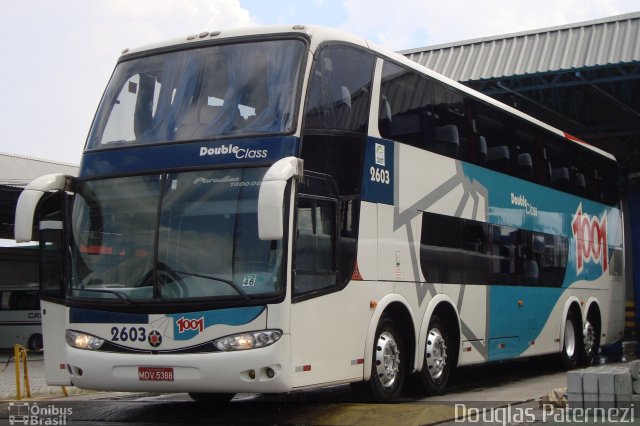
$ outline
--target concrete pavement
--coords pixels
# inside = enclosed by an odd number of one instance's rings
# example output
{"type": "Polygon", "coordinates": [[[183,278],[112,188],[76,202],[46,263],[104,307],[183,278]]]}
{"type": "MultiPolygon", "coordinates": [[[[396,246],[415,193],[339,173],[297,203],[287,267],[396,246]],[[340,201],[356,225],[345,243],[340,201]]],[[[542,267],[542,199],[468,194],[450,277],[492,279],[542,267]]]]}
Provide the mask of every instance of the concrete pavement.
{"type": "MultiPolygon", "coordinates": [[[[243,424],[375,425],[474,424],[561,424],[564,411],[541,407],[540,399],[555,389],[566,388],[568,375],[556,367],[527,360],[476,367],[467,367],[457,370],[448,395],[419,399],[409,394],[396,404],[359,403],[346,385],[315,391],[294,392],[286,395],[239,395],[229,404],[222,405],[193,403],[186,394],[142,394],[83,391],[69,387],[70,397],[64,398],[59,387],[50,387],[45,384],[42,355],[34,354],[29,357],[30,378],[33,398],[26,402],[44,407],[52,406],[73,408],[68,420],[74,424],[102,422],[106,423],[147,424],[205,423],[243,424]],[[453,421],[464,414],[469,416],[467,421],[453,421]]],[[[15,372],[13,362],[6,363],[6,358],[0,368],[0,399],[9,400],[15,398],[15,372]]],[[[9,401],[0,405],[0,419],[8,419],[9,401]]]]}

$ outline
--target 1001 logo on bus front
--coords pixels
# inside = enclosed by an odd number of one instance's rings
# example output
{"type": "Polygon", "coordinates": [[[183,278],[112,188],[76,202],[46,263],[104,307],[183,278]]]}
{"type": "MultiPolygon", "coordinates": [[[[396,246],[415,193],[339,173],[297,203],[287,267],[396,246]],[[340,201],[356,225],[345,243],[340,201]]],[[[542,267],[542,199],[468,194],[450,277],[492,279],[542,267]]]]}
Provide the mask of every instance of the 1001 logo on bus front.
{"type": "Polygon", "coordinates": [[[198,334],[204,330],[204,317],[200,317],[199,319],[192,319],[181,317],[180,319],[176,320],[176,324],[178,328],[178,333],[181,334],[187,331],[196,331],[198,334]]]}
{"type": "Polygon", "coordinates": [[[597,216],[591,216],[582,212],[582,204],[580,203],[572,221],[572,230],[576,245],[577,274],[581,273],[586,263],[592,262],[596,264],[601,264],[603,272],[607,271],[608,265],[607,232],[607,223],[606,212],[599,220],[597,216]]]}

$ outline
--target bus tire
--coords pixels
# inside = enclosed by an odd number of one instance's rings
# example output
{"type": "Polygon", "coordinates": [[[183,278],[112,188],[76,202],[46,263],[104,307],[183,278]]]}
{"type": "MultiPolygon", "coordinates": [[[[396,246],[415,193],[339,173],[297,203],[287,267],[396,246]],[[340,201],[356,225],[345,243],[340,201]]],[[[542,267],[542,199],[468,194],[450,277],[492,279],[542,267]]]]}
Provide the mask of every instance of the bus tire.
{"type": "Polygon", "coordinates": [[[433,315],[429,323],[425,347],[424,360],[422,369],[420,373],[420,383],[423,391],[430,395],[438,395],[443,394],[446,387],[452,370],[451,361],[451,351],[454,350],[450,336],[450,332],[444,323],[437,315],[433,315]]]}
{"type": "Polygon", "coordinates": [[[190,391],[189,395],[191,399],[197,402],[202,402],[225,403],[231,401],[234,397],[236,393],[191,393],[190,391]]]}
{"type": "Polygon", "coordinates": [[[580,347],[578,362],[580,366],[589,366],[592,364],[595,357],[598,352],[600,341],[600,330],[597,322],[593,316],[589,315],[582,327],[582,343],[580,347]]]}
{"type": "Polygon", "coordinates": [[[31,335],[28,341],[28,349],[32,351],[39,351],[43,349],[43,338],[41,334],[39,333],[38,333],[31,335]]]}
{"type": "Polygon", "coordinates": [[[400,333],[391,317],[387,316],[383,316],[378,324],[375,335],[371,376],[368,382],[355,387],[369,399],[378,402],[393,402],[398,398],[402,390],[406,373],[406,358],[404,342],[400,333]]]}
{"type": "Polygon", "coordinates": [[[574,369],[577,365],[582,339],[579,337],[582,336],[582,328],[579,320],[573,311],[569,311],[565,321],[565,326],[561,356],[561,360],[563,367],[567,370],[574,369]]]}

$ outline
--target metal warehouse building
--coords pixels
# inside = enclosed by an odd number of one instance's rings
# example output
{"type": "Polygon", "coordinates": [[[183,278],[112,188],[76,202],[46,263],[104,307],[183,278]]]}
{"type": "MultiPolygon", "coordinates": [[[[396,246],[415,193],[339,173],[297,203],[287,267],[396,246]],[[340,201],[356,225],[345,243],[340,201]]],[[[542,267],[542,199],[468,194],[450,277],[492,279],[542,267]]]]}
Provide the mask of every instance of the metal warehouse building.
{"type": "MultiPolygon", "coordinates": [[[[17,200],[24,187],[32,180],[40,176],[53,173],[63,173],[76,176],[78,172],[78,167],[71,164],[32,158],[0,152],[0,238],[13,240],[13,225],[17,200]]],[[[37,251],[33,248],[0,247],[0,286],[16,285],[37,282],[38,278],[37,265],[37,251]]]]}

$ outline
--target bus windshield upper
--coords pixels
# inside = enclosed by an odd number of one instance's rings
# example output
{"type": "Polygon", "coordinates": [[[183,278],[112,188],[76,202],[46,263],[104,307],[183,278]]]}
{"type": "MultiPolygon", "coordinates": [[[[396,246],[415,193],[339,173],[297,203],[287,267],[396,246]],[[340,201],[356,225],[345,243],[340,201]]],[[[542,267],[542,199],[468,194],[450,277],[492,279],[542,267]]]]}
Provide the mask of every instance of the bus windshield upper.
{"type": "Polygon", "coordinates": [[[204,47],[160,54],[124,61],[118,64],[104,95],[89,135],[87,149],[98,149],[127,145],[210,139],[239,135],[287,133],[292,131],[305,45],[301,40],[271,40],[265,41],[204,47]]]}
{"type": "Polygon", "coordinates": [[[281,269],[282,246],[280,242],[259,241],[257,229],[257,197],[265,168],[243,168],[239,169],[171,173],[90,181],[79,184],[73,210],[72,231],[72,271],[71,296],[81,298],[122,299],[146,301],[167,299],[206,298],[213,300],[273,297],[283,289],[281,269]]]}

